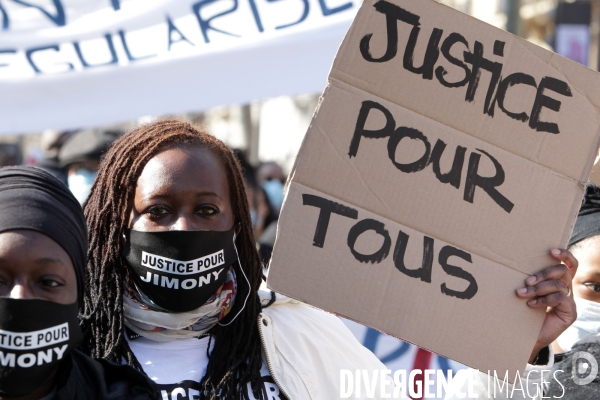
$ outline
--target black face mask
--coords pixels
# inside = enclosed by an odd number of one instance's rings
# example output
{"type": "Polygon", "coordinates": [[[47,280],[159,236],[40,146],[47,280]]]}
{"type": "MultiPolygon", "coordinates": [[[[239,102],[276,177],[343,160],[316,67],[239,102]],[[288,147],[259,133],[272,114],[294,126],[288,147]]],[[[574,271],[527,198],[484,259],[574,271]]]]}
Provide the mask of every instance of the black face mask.
{"type": "Polygon", "coordinates": [[[145,296],[160,308],[174,312],[185,312],[199,308],[225,283],[228,268],[238,259],[234,243],[235,227],[228,231],[178,231],[144,232],[127,229],[125,233],[126,242],[124,256],[130,269],[132,279],[145,296]]]}
{"type": "Polygon", "coordinates": [[[42,385],[58,367],[60,363],[82,339],[78,318],[78,302],[66,305],[39,299],[22,299],[0,298],[0,394],[9,397],[15,397],[27,395],[42,385]]]}

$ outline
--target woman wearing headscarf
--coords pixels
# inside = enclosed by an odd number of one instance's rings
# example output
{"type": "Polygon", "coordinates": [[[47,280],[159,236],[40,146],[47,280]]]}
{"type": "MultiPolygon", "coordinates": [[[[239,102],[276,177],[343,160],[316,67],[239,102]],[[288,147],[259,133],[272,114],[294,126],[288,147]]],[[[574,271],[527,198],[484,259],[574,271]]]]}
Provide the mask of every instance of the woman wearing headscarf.
{"type": "MultiPolygon", "coordinates": [[[[87,272],[89,284],[84,303],[88,333],[84,345],[91,356],[124,361],[149,375],[158,385],[163,398],[196,397],[203,399],[328,400],[341,397],[341,371],[383,371],[386,367],[359,343],[337,317],[271,292],[260,290],[263,269],[256,247],[242,173],[233,152],[222,142],[185,122],[168,119],[142,126],[122,136],[105,155],[88,199],[84,205],[90,236],[87,272]]],[[[529,289],[520,296],[528,300],[531,307],[565,309],[568,318],[571,304],[565,300],[570,277],[565,266],[553,266],[527,280],[529,289]]],[[[562,325],[553,315],[547,319],[532,357],[551,342],[562,325]]],[[[390,398],[391,381],[387,394],[377,386],[372,395],[362,390],[362,398],[390,398]]],[[[570,253],[559,251],[555,258],[569,262],[570,253]]]]}
{"type": "Polygon", "coordinates": [[[586,187],[585,194],[569,243],[569,249],[579,261],[579,266],[573,280],[573,294],[577,309],[577,319],[553,344],[557,362],[554,368],[554,378],[551,382],[546,394],[549,397],[562,397],[565,393],[567,398],[585,399],[600,398],[600,385],[598,381],[598,360],[600,360],[600,202],[600,188],[591,182],[586,187]]]}
{"type": "Polygon", "coordinates": [[[0,399],[119,399],[155,399],[156,395],[151,382],[145,377],[129,367],[91,359],[75,349],[83,337],[79,325],[78,310],[83,298],[85,266],[87,247],[86,226],[81,207],[65,185],[45,171],[31,167],[8,167],[0,169],[0,399]]]}

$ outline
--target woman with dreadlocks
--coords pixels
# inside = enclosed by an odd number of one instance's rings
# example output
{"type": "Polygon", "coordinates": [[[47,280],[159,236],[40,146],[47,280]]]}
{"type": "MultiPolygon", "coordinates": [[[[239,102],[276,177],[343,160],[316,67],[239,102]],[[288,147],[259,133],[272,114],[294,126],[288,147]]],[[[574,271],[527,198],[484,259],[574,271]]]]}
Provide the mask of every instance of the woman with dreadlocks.
{"type": "Polygon", "coordinates": [[[386,369],[373,354],[359,344],[337,317],[272,293],[259,291],[262,278],[262,266],[256,248],[241,169],[233,153],[222,142],[184,122],[166,119],[140,127],[117,140],[101,162],[98,175],[84,208],[90,235],[84,308],[86,337],[84,348],[92,356],[126,363],[144,372],[157,383],[163,399],[184,397],[210,399],[330,399],[339,397],[340,369],[386,369]]]}

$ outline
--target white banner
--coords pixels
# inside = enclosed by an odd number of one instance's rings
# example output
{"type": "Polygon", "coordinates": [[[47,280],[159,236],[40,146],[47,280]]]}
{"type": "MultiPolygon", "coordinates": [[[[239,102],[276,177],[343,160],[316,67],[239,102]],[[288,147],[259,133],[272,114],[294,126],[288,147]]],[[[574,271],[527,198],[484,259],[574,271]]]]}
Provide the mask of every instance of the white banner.
{"type": "Polygon", "coordinates": [[[359,0],[7,0],[0,3],[0,133],[22,133],[47,129],[74,129],[130,120],[147,115],[160,115],[203,110],[215,106],[244,103],[267,97],[321,92],[326,84],[327,75],[336,52],[360,4],[359,0]]]}

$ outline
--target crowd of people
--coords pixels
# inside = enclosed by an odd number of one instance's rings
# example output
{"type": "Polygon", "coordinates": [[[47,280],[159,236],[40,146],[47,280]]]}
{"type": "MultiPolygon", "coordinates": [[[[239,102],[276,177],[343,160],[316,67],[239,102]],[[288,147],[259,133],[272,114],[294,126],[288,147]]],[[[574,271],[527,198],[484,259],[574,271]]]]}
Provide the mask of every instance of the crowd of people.
{"type": "MultiPolygon", "coordinates": [[[[265,399],[335,399],[340,397],[340,370],[386,370],[379,360],[358,342],[337,317],[261,287],[274,242],[286,176],[275,162],[252,167],[243,156],[203,130],[176,119],[162,119],[127,132],[86,131],[54,137],[42,167],[4,167],[0,171],[0,327],[5,339],[0,339],[0,399],[265,399]]],[[[529,357],[528,371],[567,363],[576,349],[598,347],[600,315],[600,189],[589,184],[569,250],[554,249],[551,254],[558,262],[527,279],[516,293],[526,307],[547,309],[546,319],[529,357]]],[[[485,385],[478,395],[483,399],[491,396],[485,385]]]]}

